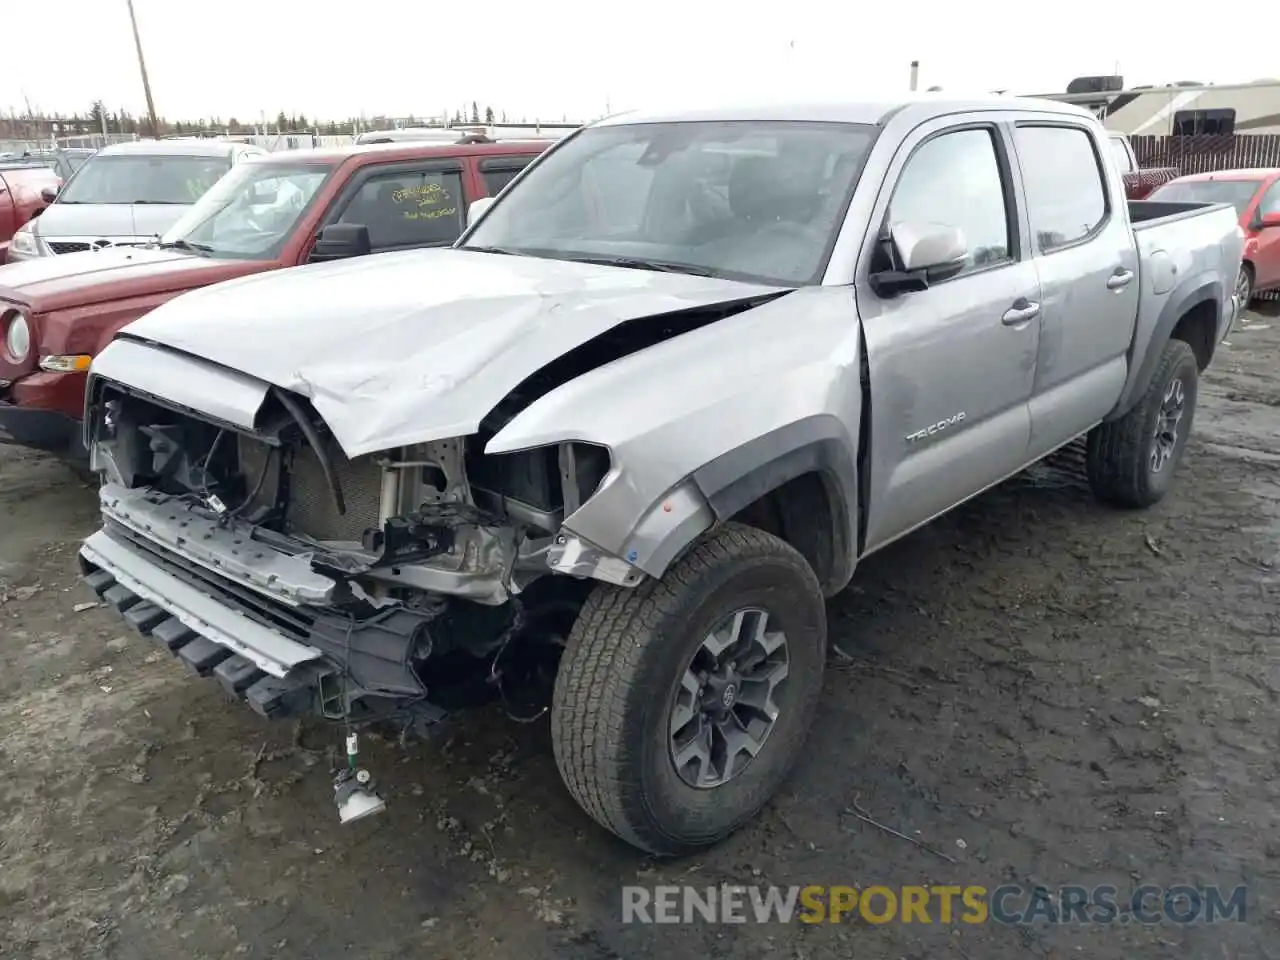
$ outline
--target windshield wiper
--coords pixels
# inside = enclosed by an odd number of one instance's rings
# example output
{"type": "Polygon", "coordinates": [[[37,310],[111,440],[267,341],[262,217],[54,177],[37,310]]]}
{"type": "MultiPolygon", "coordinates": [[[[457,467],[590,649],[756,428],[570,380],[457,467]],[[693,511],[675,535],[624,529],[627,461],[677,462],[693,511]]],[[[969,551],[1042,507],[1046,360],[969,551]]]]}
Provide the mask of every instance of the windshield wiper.
{"type": "Polygon", "coordinates": [[[669,273],[677,273],[708,277],[713,276],[713,272],[707,268],[695,265],[620,256],[594,256],[588,257],[572,256],[565,258],[573,262],[579,262],[669,273]]]}
{"type": "Polygon", "coordinates": [[[184,239],[163,242],[157,242],[156,246],[160,249],[176,249],[200,253],[214,253],[214,247],[204,244],[193,243],[184,239]]]}
{"type": "Polygon", "coordinates": [[[468,245],[458,249],[476,252],[480,252],[516,256],[529,256],[529,254],[515,249],[498,246],[472,246],[468,245]]]}
{"type": "Polygon", "coordinates": [[[135,205],[186,205],[181,201],[151,200],[146,199],[139,199],[130,202],[135,205]]]}

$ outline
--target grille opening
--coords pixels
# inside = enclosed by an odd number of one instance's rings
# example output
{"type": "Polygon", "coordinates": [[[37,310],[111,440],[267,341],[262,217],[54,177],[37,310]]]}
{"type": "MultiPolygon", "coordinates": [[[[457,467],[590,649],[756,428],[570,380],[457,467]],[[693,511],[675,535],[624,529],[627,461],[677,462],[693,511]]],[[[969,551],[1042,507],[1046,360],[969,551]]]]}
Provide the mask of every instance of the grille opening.
{"type": "Polygon", "coordinates": [[[271,448],[259,440],[241,436],[239,440],[239,464],[247,483],[252,486],[263,469],[265,460],[270,457],[266,478],[250,509],[275,506],[282,459],[287,479],[283,532],[304,534],[316,540],[360,542],[366,530],[379,526],[382,468],[371,455],[348,460],[331,439],[325,437],[326,454],[341,486],[346,503],[346,514],[339,514],[316,452],[307,445],[292,447],[282,455],[271,456],[271,448]]]}

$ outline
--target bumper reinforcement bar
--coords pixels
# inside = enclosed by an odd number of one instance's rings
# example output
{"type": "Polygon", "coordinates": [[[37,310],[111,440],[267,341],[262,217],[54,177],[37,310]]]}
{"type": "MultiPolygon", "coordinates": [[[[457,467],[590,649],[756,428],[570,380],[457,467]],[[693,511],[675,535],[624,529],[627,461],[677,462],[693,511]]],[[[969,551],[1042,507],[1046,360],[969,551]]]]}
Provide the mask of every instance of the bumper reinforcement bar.
{"type": "Polygon", "coordinates": [[[195,675],[216,678],[226,691],[264,717],[275,718],[307,712],[314,701],[313,687],[307,678],[297,676],[293,667],[319,659],[320,652],[287,639],[209,600],[184,582],[149,567],[147,587],[130,575],[130,550],[100,532],[87,540],[79,555],[85,580],[98,597],[110,605],[138,632],[184,662],[195,675]],[[240,636],[263,633],[252,647],[229,633],[233,628],[240,636]],[[234,618],[238,623],[214,624],[213,618],[234,618]],[[199,632],[188,623],[200,626],[199,632]]]}

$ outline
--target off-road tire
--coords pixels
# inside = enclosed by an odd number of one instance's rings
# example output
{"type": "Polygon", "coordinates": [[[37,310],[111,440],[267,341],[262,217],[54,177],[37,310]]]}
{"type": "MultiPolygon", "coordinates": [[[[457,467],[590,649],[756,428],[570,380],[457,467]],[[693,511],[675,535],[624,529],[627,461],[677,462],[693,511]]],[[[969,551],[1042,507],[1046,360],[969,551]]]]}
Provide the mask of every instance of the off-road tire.
{"type": "Polygon", "coordinates": [[[1087,474],[1092,491],[1100,501],[1116,506],[1131,508],[1146,508],[1158,502],[1170,489],[1174,473],[1181,460],[1192,426],[1197,398],[1198,368],[1195,356],[1188,343],[1170,339],[1165,345],[1149,385],[1136,404],[1121,418],[1100,425],[1090,432],[1087,441],[1087,474]],[[1174,378],[1182,378],[1186,397],[1186,411],[1180,424],[1172,457],[1160,472],[1153,471],[1151,463],[1157,421],[1166,392],[1174,378]]]}
{"type": "Polygon", "coordinates": [[[650,580],[633,589],[596,584],[577,618],[557,674],[551,716],[554,756],[569,793],[594,820],[633,846],[657,855],[685,855],[722,840],[754,816],[782,785],[801,753],[819,700],[826,652],[826,610],[817,578],[801,555],[782,540],[751,527],[729,522],[711,531],[658,580],[650,580]],[[700,789],[686,784],[676,771],[669,748],[669,721],[678,683],[690,658],[708,632],[730,612],[749,606],[765,607],[786,633],[790,663],[786,685],[779,690],[777,723],[756,756],[741,773],[716,788],[700,789]]]}

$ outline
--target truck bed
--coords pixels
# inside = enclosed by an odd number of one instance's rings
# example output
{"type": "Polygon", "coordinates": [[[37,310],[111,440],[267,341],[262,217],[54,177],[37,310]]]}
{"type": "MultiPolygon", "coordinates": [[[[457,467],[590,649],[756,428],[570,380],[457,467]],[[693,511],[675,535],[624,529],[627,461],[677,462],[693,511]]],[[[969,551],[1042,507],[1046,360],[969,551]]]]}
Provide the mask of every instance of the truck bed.
{"type": "MultiPolygon", "coordinates": [[[[1213,343],[1206,346],[1210,354],[1226,333],[1233,316],[1231,297],[1240,263],[1241,242],[1237,211],[1228,203],[1156,201],[1128,201],[1128,208],[1137,246],[1142,292],[1133,342],[1135,347],[1168,338],[1176,319],[1185,312],[1183,305],[1191,297],[1199,297],[1208,283],[1216,281],[1217,329],[1213,343]]],[[[1137,352],[1130,356],[1130,363],[1140,362],[1145,355],[1137,352]]],[[[1127,393],[1118,407],[1123,408],[1128,398],[1127,393]]]]}
{"type": "Polygon", "coordinates": [[[1128,205],[1130,220],[1135,231],[1148,229],[1157,224],[1195,216],[1217,207],[1230,208],[1230,204],[1209,202],[1129,200],[1128,205]]]}

